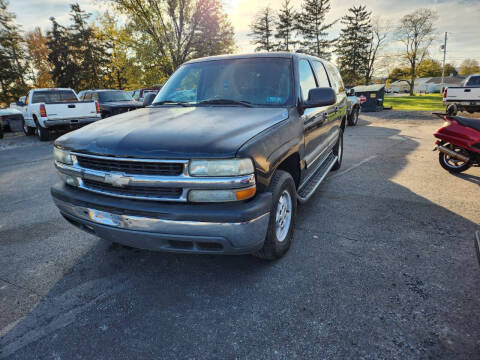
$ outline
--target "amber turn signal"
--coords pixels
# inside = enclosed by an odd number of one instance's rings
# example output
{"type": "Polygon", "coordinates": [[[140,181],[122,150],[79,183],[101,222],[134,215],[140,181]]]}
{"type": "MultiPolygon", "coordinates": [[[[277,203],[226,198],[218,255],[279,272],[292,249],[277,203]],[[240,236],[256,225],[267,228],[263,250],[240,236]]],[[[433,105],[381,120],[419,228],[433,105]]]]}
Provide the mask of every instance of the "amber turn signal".
{"type": "Polygon", "coordinates": [[[239,200],[245,200],[250,198],[254,196],[256,192],[256,188],[255,186],[247,189],[241,190],[236,191],[236,199],[239,200]]]}

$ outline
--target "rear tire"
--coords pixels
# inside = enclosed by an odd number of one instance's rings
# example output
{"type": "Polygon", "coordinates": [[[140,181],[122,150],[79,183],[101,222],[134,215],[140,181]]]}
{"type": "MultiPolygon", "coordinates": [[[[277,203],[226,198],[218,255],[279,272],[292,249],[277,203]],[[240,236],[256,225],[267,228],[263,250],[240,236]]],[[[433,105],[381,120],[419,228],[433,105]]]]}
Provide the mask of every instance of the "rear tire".
{"type": "Polygon", "coordinates": [[[337,160],[332,168],[332,171],[336,171],[336,170],[340,169],[342,163],[343,157],[343,129],[340,129],[340,133],[336,144],[333,150],[333,154],[337,156],[337,160]]]}
{"type": "Polygon", "coordinates": [[[252,255],[263,259],[274,260],[281,258],[287,252],[291,245],[293,238],[294,227],[297,205],[296,190],[295,183],[291,175],[287,171],[277,170],[272,179],[267,191],[272,192],[272,205],[270,211],[270,218],[266,238],[262,249],[252,255]]]}
{"type": "Polygon", "coordinates": [[[460,173],[469,169],[472,167],[472,162],[471,160],[458,166],[455,166],[451,158],[448,157],[450,156],[441,152],[438,155],[438,160],[443,168],[449,172],[456,174],[460,173]]]}
{"type": "Polygon", "coordinates": [[[34,134],[35,130],[34,128],[30,127],[26,124],[25,119],[22,119],[22,124],[23,132],[24,132],[26,136],[30,136],[34,134]]]}
{"type": "Polygon", "coordinates": [[[351,115],[348,118],[348,126],[356,126],[358,122],[359,110],[358,106],[357,108],[356,106],[352,111],[351,115]]]}
{"type": "Polygon", "coordinates": [[[36,132],[40,141],[48,141],[50,138],[50,133],[48,129],[44,128],[38,123],[37,124],[36,132]]]}

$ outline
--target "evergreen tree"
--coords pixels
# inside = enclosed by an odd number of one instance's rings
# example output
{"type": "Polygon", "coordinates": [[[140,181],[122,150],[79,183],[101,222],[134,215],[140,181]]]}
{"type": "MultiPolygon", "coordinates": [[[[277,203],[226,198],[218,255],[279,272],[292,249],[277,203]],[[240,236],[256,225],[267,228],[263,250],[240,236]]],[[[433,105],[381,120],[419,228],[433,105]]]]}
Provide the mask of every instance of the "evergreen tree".
{"type": "Polygon", "coordinates": [[[273,34],[274,26],[274,16],[271,9],[268,7],[266,7],[257,14],[253,22],[250,26],[251,32],[248,34],[253,38],[252,43],[256,45],[255,51],[270,51],[274,50],[273,34]]]}
{"type": "Polygon", "coordinates": [[[47,34],[47,45],[49,52],[48,59],[52,68],[52,78],[57,87],[70,87],[76,89],[78,89],[80,85],[80,61],[71,49],[71,34],[69,30],[58,23],[54,17],[50,17],[50,21],[52,22],[52,29],[47,34]]]}
{"type": "Polygon", "coordinates": [[[26,60],[26,45],[22,35],[20,27],[15,22],[15,15],[7,10],[8,3],[4,0],[0,0],[0,102],[7,103],[25,94],[28,88],[25,77],[28,70],[28,64],[26,60]]]}
{"type": "Polygon", "coordinates": [[[205,0],[200,3],[200,10],[201,16],[196,29],[192,44],[193,57],[200,57],[232,53],[234,50],[234,32],[233,27],[225,13],[219,0],[205,0]]]}
{"type": "Polygon", "coordinates": [[[354,6],[348,9],[348,13],[340,20],[344,26],[341,30],[340,36],[336,43],[337,63],[343,79],[345,83],[352,86],[360,84],[364,79],[368,64],[369,52],[369,45],[371,41],[371,27],[370,18],[371,12],[367,11],[365,6],[354,6]]]}
{"type": "Polygon", "coordinates": [[[107,44],[100,37],[95,35],[94,28],[87,22],[92,14],[82,11],[78,3],[71,5],[71,18],[73,23],[70,27],[70,49],[79,63],[80,70],[79,79],[81,88],[98,88],[103,85],[109,61],[106,46],[107,44]]]}
{"type": "Polygon", "coordinates": [[[295,19],[297,15],[294,9],[290,4],[290,0],[284,0],[278,14],[276,25],[276,29],[275,38],[279,40],[279,42],[276,46],[278,50],[283,51],[292,51],[296,45],[296,41],[294,39],[294,35],[296,27],[295,24],[295,19]]]}
{"type": "Polygon", "coordinates": [[[331,10],[330,0],[304,0],[302,4],[302,9],[299,16],[298,16],[297,29],[302,38],[301,44],[305,51],[313,55],[315,55],[328,60],[330,57],[329,48],[333,41],[325,39],[328,35],[327,31],[337,22],[335,21],[330,23],[326,22],[326,14],[331,10]]]}

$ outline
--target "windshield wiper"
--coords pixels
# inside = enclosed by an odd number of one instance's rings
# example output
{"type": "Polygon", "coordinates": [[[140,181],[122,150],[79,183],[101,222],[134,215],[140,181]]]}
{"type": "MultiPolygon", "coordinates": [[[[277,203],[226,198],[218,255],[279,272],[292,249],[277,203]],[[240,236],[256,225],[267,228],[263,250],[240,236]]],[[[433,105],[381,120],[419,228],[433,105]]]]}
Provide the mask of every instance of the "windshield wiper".
{"type": "Polygon", "coordinates": [[[196,104],[200,104],[227,105],[241,105],[247,107],[254,107],[250,102],[246,101],[240,101],[229,99],[208,99],[199,102],[196,104]]]}
{"type": "Polygon", "coordinates": [[[184,106],[188,106],[190,105],[186,102],[179,102],[171,100],[165,100],[163,101],[157,102],[150,104],[153,105],[177,105],[184,106]]]}

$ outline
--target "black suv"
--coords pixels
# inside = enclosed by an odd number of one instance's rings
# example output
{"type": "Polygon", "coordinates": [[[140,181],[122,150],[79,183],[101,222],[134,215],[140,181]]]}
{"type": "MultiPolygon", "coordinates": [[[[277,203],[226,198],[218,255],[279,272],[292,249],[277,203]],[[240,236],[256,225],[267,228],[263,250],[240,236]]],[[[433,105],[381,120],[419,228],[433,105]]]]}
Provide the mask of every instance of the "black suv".
{"type": "Polygon", "coordinates": [[[99,102],[102,118],[104,118],[130,111],[143,107],[142,103],[134,100],[132,96],[128,92],[121,90],[84,90],[79,93],[80,100],[84,101],[93,100],[99,102]]]}
{"type": "Polygon", "coordinates": [[[184,63],[171,77],[149,107],[113,117],[65,135],[56,140],[54,150],[55,166],[65,181],[52,187],[51,193],[62,215],[71,223],[86,231],[108,240],[139,248],[180,252],[237,254],[252,253],[271,260],[281,257],[291,245],[297,204],[308,200],[331,169],[340,169],[343,150],[343,134],[347,115],[346,94],[338,70],[329,62],[308,55],[288,53],[267,53],[203,58],[184,63]]]}

